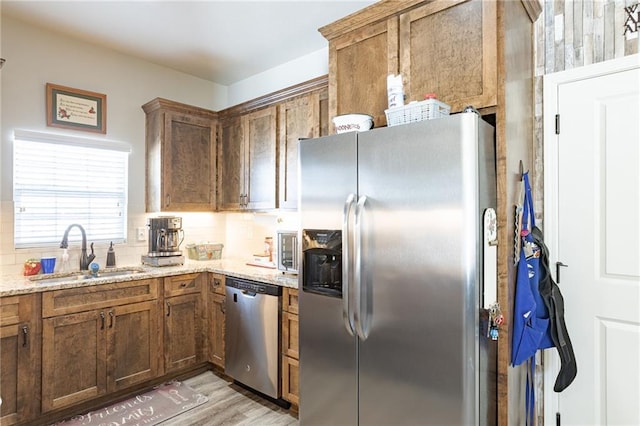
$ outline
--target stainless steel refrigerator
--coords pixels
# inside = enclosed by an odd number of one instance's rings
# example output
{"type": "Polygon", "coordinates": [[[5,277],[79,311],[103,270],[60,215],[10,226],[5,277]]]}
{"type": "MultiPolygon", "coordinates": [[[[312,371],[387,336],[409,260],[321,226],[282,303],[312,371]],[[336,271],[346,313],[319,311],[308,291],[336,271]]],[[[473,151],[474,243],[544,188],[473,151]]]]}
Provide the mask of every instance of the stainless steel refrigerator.
{"type": "Polygon", "coordinates": [[[398,126],[299,141],[300,204],[302,272],[299,276],[300,388],[299,416],[301,425],[456,425],[495,424],[496,415],[496,342],[487,338],[487,311],[482,309],[483,287],[482,213],[496,204],[494,129],[474,113],[461,113],[449,117],[398,126]]]}

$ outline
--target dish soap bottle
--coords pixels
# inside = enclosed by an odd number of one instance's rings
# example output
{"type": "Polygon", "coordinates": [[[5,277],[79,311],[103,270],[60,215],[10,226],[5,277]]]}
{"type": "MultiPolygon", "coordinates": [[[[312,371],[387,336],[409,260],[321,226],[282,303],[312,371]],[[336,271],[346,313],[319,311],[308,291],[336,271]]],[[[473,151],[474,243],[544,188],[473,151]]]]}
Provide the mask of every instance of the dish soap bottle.
{"type": "Polygon", "coordinates": [[[113,242],[111,242],[107,253],[106,266],[107,267],[114,267],[116,266],[116,262],[115,251],[113,247],[113,242]]]}
{"type": "Polygon", "coordinates": [[[69,260],[68,249],[64,247],[63,252],[61,266],[60,271],[65,273],[70,271],[69,266],[69,260]]]}

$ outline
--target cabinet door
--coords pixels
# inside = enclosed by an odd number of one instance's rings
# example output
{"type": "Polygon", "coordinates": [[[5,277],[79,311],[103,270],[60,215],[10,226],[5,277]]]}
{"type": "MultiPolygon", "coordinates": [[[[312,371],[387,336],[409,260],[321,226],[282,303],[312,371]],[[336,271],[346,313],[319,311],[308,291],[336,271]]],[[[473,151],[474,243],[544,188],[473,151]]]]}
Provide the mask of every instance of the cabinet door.
{"type": "Polygon", "coordinates": [[[277,182],[276,171],[276,152],[277,148],[276,139],[276,106],[263,109],[248,114],[244,117],[245,141],[247,149],[244,167],[246,201],[246,208],[254,210],[259,209],[274,209],[276,205],[277,182]]]}
{"type": "Polygon", "coordinates": [[[299,359],[299,326],[298,315],[287,312],[282,312],[282,354],[292,358],[299,359]]]}
{"type": "Polygon", "coordinates": [[[224,369],[225,363],[225,296],[218,294],[214,292],[210,292],[208,302],[208,328],[209,346],[208,350],[210,362],[224,369]]]}
{"type": "Polygon", "coordinates": [[[0,298],[0,355],[0,375],[2,383],[0,387],[0,396],[2,400],[0,407],[0,425],[10,425],[35,418],[38,413],[38,398],[33,396],[39,395],[40,389],[40,359],[38,355],[40,351],[39,337],[37,329],[38,314],[34,308],[35,296],[0,298]]]}
{"type": "Polygon", "coordinates": [[[405,78],[405,93],[407,102],[423,100],[426,93],[436,92],[438,99],[452,106],[452,112],[459,112],[468,104],[478,108],[493,106],[497,104],[497,18],[496,1],[471,0],[462,2],[432,2],[408,12],[400,16],[400,61],[402,74],[405,78]]]}
{"type": "Polygon", "coordinates": [[[282,356],[282,398],[294,404],[299,405],[299,360],[286,356],[282,356]]]}
{"type": "Polygon", "coordinates": [[[283,103],[279,107],[279,158],[278,165],[279,185],[278,208],[296,209],[298,193],[298,157],[297,145],[300,138],[314,138],[320,136],[320,102],[318,92],[283,103]]]}
{"type": "Polygon", "coordinates": [[[164,349],[165,373],[204,362],[203,329],[202,317],[201,294],[197,293],[173,297],[166,299],[164,309],[165,320],[164,331],[164,349]]]}
{"type": "Polygon", "coordinates": [[[165,201],[163,210],[176,211],[213,211],[215,207],[215,122],[200,117],[168,112],[165,115],[165,131],[163,143],[163,175],[162,184],[165,201]]]}
{"type": "MultiPolygon", "coordinates": [[[[373,116],[375,127],[386,125],[386,119],[384,111],[388,107],[387,87],[387,74],[398,74],[398,20],[396,16],[387,20],[352,31],[331,41],[329,47],[329,120],[338,115],[353,113],[363,113],[373,116]]],[[[331,133],[335,133],[334,126],[330,125],[331,133]]]]}
{"type": "Polygon", "coordinates": [[[153,301],[145,302],[115,307],[107,311],[108,353],[107,363],[108,367],[108,392],[116,391],[147,380],[152,379],[160,375],[161,347],[160,331],[158,327],[158,301],[153,301]]]}
{"type": "Polygon", "coordinates": [[[106,393],[106,338],[105,329],[107,325],[106,310],[96,310],[86,312],[72,314],[49,318],[43,320],[42,341],[42,411],[47,411],[76,404],[106,393]]]}
{"type": "Polygon", "coordinates": [[[243,129],[241,117],[234,117],[225,120],[221,123],[220,130],[221,136],[218,148],[218,202],[220,210],[239,210],[243,207],[244,185],[243,167],[244,163],[244,146],[243,129]]]}

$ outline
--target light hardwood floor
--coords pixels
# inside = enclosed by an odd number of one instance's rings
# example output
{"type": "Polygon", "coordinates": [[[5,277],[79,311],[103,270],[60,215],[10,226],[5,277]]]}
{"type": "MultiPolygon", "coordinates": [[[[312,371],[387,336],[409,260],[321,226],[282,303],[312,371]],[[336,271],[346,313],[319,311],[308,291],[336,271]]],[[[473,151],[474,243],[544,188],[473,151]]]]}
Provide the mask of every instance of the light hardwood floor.
{"type": "Polygon", "coordinates": [[[182,381],[195,390],[207,396],[209,401],[183,414],[161,423],[162,426],[217,426],[222,425],[226,426],[237,425],[299,425],[298,419],[288,411],[217,375],[210,371],[182,381]]]}

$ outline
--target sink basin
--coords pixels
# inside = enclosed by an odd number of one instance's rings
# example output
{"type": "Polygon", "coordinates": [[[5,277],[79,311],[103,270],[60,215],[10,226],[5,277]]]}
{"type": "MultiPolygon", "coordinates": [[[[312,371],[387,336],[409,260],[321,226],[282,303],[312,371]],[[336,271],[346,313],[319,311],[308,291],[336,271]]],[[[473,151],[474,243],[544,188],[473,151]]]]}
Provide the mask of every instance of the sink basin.
{"type": "Polygon", "coordinates": [[[137,274],[144,272],[143,268],[122,268],[124,269],[108,270],[99,271],[95,276],[85,271],[81,272],[65,273],[60,274],[40,275],[30,277],[29,280],[38,283],[45,284],[49,284],[67,282],[72,282],[78,280],[88,280],[121,276],[137,274]]]}

